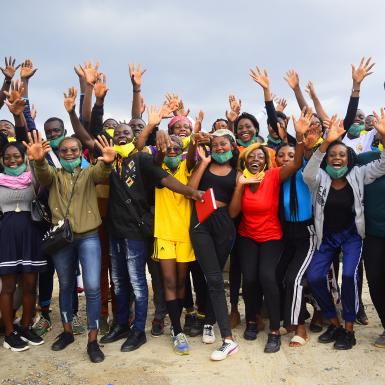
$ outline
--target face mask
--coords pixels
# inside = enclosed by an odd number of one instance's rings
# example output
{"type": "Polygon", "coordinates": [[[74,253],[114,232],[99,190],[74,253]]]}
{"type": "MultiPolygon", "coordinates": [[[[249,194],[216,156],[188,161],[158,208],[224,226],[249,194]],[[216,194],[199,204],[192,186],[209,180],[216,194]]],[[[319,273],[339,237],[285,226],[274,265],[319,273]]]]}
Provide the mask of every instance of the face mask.
{"type": "Polygon", "coordinates": [[[273,138],[270,134],[267,136],[268,142],[270,142],[277,145],[281,143],[281,139],[277,138],[279,139],[273,138]]]}
{"type": "Polygon", "coordinates": [[[78,167],[81,163],[81,157],[79,157],[73,160],[69,161],[68,161],[62,158],[60,158],[60,162],[63,168],[68,172],[73,173],[73,172],[77,166],[78,167]]]}
{"type": "Polygon", "coordinates": [[[164,162],[170,170],[176,169],[179,165],[181,161],[182,160],[181,155],[178,155],[174,157],[165,156],[164,158],[164,162]]]}
{"type": "Polygon", "coordinates": [[[359,137],[361,131],[365,129],[365,125],[364,124],[360,124],[354,123],[355,124],[351,125],[348,131],[348,133],[354,137],[359,137]]]}
{"type": "Polygon", "coordinates": [[[333,167],[329,165],[327,165],[325,169],[325,170],[332,179],[338,179],[343,177],[347,172],[348,171],[348,167],[346,166],[341,167],[340,169],[336,169],[333,167]]]}
{"type": "Polygon", "coordinates": [[[132,152],[135,148],[135,146],[133,142],[128,143],[123,145],[114,145],[114,151],[119,155],[124,158],[128,157],[132,152]]]}
{"type": "Polygon", "coordinates": [[[60,146],[59,145],[64,138],[66,136],[62,135],[58,137],[49,141],[50,147],[54,149],[56,149],[60,146]]]}
{"type": "Polygon", "coordinates": [[[16,140],[16,138],[14,137],[8,137],[8,142],[10,143],[11,142],[15,142],[16,140]]]}
{"type": "Polygon", "coordinates": [[[260,183],[263,179],[265,175],[265,171],[264,171],[266,167],[266,163],[263,169],[263,170],[256,174],[251,173],[246,166],[243,172],[243,174],[246,178],[257,177],[257,178],[260,183]]]}
{"type": "Polygon", "coordinates": [[[112,139],[114,135],[114,128],[106,128],[105,131],[112,139]]]}
{"type": "Polygon", "coordinates": [[[256,142],[256,136],[254,136],[250,141],[246,142],[245,143],[242,139],[238,138],[237,141],[238,145],[245,147],[247,147],[256,142]]]}
{"type": "Polygon", "coordinates": [[[233,156],[233,154],[231,150],[228,151],[223,153],[219,153],[213,152],[211,154],[212,159],[216,162],[220,164],[223,164],[230,160],[233,156]]]}
{"type": "Polygon", "coordinates": [[[6,175],[13,176],[18,176],[22,174],[22,173],[26,171],[26,167],[27,167],[26,163],[24,163],[17,167],[10,167],[4,166],[4,171],[6,175]]]}
{"type": "Polygon", "coordinates": [[[185,150],[188,146],[190,142],[190,137],[184,137],[186,138],[181,138],[182,140],[182,149],[185,150]]]}

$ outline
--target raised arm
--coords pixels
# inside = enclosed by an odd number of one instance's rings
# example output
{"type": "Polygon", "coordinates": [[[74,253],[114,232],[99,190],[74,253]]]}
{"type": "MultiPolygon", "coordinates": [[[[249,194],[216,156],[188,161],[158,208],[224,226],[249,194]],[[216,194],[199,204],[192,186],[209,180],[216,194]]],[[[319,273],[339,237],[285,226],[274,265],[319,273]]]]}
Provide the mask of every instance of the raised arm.
{"type": "Polygon", "coordinates": [[[140,134],[136,141],[135,145],[138,151],[142,151],[145,146],[148,139],[148,138],[153,131],[160,123],[162,119],[162,113],[166,110],[159,109],[155,106],[151,106],[147,108],[148,117],[147,124],[140,134]]]}
{"type": "MultiPolygon", "coordinates": [[[[25,108],[26,101],[20,96],[19,92],[14,91],[10,94],[6,91],[5,91],[9,98],[5,100],[5,104],[7,105],[9,110],[12,114],[14,118],[15,124],[15,134],[17,142],[23,142],[28,140],[27,135],[27,129],[25,124],[25,120],[23,116],[23,112],[25,108]]],[[[22,92],[22,87],[19,81],[18,83],[17,89],[22,92]]]]}
{"type": "Polygon", "coordinates": [[[28,131],[36,130],[36,126],[33,118],[31,112],[29,100],[29,80],[36,72],[38,68],[34,68],[31,59],[27,59],[21,64],[20,76],[24,91],[22,96],[26,99],[25,109],[24,109],[23,113],[27,126],[28,131]]]}
{"type": "Polygon", "coordinates": [[[3,91],[8,92],[10,88],[12,79],[15,74],[16,70],[20,67],[20,64],[15,67],[15,59],[10,56],[9,58],[5,57],[5,67],[0,67],[0,69],[5,77],[2,87],[0,91],[0,109],[3,107],[5,99],[6,99],[6,95],[3,91]]]}
{"type": "Polygon", "coordinates": [[[298,104],[301,110],[302,111],[304,107],[308,107],[308,105],[304,97],[301,89],[300,86],[298,73],[293,69],[291,69],[285,74],[284,78],[287,82],[290,87],[293,91],[295,95],[298,104]]]}
{"type": "Polygon", "coordinates": [[[84,76],[84,74],[79,65],[79,67],[74,66],[74,70],[78,77],[79,81],[80,93],[79,112],[79,120],[82,121],[83,109],[84,97],[86,86],[86,82],[84,76]]]}
{"type": "Polygon", "coordinates": [[[198,146],[197,149],[198,154],[201,160],[200,161],[192,174],[192,175],[188,183],[188,185],[192,187],[194,189],[198,189],[201,179],[206,169],[209,165],[211,161],[211,156],[206,154],[206,149],[202,146],[198,146]]]}
{"type": "Polygon", "coordinates": [[[314,86],[312,82],[313,81],[308,81],[305,91],[306,91],[313,102],[315,110],[319,118],[323,121],[329,119],[328,115],[324,109],[317,95],[316,94],[314,86]]]}
{"type": "Polygon", "coordinates": [[[234,124],[236,120],[240,114],[241,108],[241,102],[240,98],[239,100],[233,95],[229,95],[229,101],[230,109],[228,112],[226,109],[226,117],[228,122],[227,127],[231,132],[234,132],[234,124]]]}
{"type": "Polygon", "coordinates": [[[130,77],[133,88],[133,95],[132,106],[131,117],[132,119],[137,118],[142,118],[142,100],[141,93],[142,77],[146,70],[146,69],[141,70],[141,65],[129,64],[129,69],[130,77]]]}

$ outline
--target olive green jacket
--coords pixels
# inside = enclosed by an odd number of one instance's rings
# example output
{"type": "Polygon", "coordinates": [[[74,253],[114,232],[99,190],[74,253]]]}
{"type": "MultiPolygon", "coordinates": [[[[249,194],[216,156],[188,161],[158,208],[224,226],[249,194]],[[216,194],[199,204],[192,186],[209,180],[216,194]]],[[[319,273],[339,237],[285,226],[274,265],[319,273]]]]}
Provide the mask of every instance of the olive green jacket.
{"type": "Polygon", "coordinates": [[[77,168],[74,173],[70,173],[62,169],[57,169],[49,165],[46,159],[40,161],[35,161],[32,168],[35,176],[38,182],[49,189],[49,197],[48,201],[52,216],[52,221],[53,225],[57,225],[60,220],[64,219],[74,183],[76,183],[72,200],[69,209],[69,213],[68,217],[71,225],[72,231],[76,234],[81,234],[94,231],[101,225],[101,219],[98,208],[95,184],[103,182],[109,175],[113,166],[100,161],[84,169],[77,168]]]}

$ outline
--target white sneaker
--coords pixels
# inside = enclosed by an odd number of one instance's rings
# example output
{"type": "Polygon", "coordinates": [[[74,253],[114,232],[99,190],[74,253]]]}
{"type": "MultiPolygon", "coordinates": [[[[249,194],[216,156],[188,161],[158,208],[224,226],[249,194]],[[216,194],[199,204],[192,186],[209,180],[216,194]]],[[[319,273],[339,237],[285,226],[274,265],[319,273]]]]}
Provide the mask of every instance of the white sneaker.
{"type": "Polygon", "coordinates": [[[229,356],[237,352],[239,348],[239,347],[238,343],[233,340],[227,339],[226,338],[223,342],[222,346],[216,350],[211,354],[211,360],[218,361],[223,360],[229,356]]]}
{"type": "Polygon", "coordinates": [[[206,324],[203,328],[202,341],[203,343],[207,344],[211,344],[215,342],[214,326],[206,324]]]}

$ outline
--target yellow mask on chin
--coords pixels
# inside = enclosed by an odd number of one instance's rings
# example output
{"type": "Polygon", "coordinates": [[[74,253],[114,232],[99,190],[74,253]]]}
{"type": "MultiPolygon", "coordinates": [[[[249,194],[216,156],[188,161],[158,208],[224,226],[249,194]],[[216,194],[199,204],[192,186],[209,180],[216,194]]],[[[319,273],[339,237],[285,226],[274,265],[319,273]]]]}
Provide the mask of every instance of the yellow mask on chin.
{"type": "Polygon", "coordinates": [[[114,151],[119,155],[124,158],[128,157],[136,148],[133,142],[131,142],[124,145],[115,145],[114,143],[114,151]]]}
{"type": "Polygon", "coordinates": [[[265,171],[263,170],[257,174],[252,174],[245,166],[244,172],[243,170],[243,174],[248,180],[248,178],[257,177],[258,182],[261,182],[263,179],[265,175],[265,171]]]}
{"type": "Polygon", "coordinates": [[[7,140],[8,138],[8,142],[16,142],[16,138],[14,137],[8,137],[7,140]]]}

